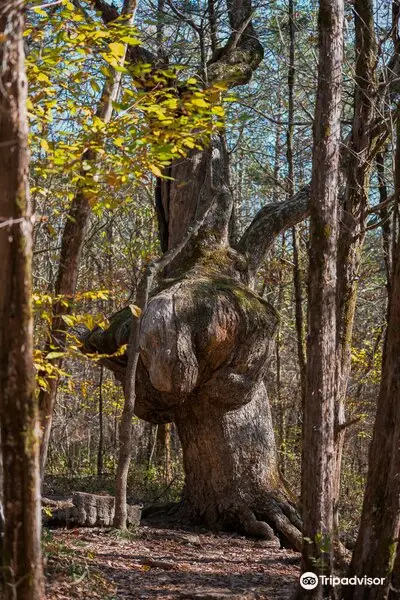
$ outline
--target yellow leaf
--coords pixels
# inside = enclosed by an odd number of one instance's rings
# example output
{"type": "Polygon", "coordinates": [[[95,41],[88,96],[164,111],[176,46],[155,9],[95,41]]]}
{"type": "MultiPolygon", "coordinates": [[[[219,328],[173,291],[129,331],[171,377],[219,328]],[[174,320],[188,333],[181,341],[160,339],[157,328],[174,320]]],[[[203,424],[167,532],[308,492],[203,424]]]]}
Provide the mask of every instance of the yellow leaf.
{"type": "Polygon", "coordinates": [[[39,7],[35,7],[31,9],[36,13],[42,16],[47,16],[47,13],[39,7]]]}
{"type": "Polygon", "coordinates": [[[224,109],[220,106],[216,106],[212,108],[212,113],[219,116],[223,117],[225,114],[225,113],[224,109]]]}
{"type": "Polygon", "coordinates": [[[200,98],[195,98],[190,102],[195,106],[203,108],[208,108],[209,106],[207,102],[204,99],[200,98]]]}
{"type": "Polygon", "coordinates": [[[129,306],[132,313],[136,318],[139,318],[142,312],[142,310],[137,305],[133,305],[133,304],[129,306]]]}
{"type": "Polygon", "coordinates": [[[37,80],[40,81],[42,81],[48,83],[49,81],[49,79],[47,75],[41,72],[39,72],[37,76],[37,80]]]}
{"type": "Polygon", "coordinates": [[[140,45],[141,43],[139,39],[129,36],[123,36],[125,37],[121,37],[121,41],[131,45],[140,45]]]}
{"type": "Polygon", "coordinates": [[[65,354],[64,352],[60,352],[54,351],[55,352],[51,352],[46,355],[46,360],[50,360],[63,357],[65,354]]]}
{"type": "Polygon", "coordinates": [[[75,323],[75,319],[72,316],[68,315],[62,315],[62,318],[65,323],[69,326],[73,327],[75,323]]]}
{"type": "Polygon", "coordinates": [[[155,176],[158,177],[162,177],[162,173],[160,169],[156,166],[154,165],[150,165],[150,169],[155,176]]]}
{"type": "Polygon", "coordinates": [[[113,54],[119,58],[122,58],[125,52],[125,45],[122,43],[117,42],[113,42],[109,44],[109,46],[113,54]]]}
{"type": "Polygon", "coordinates": [[[49,389],[49,385],[46,379],[42,377],[38,376],[37,378],[37,382],[38,386],[44,390],[48,390],[49,389]]]}

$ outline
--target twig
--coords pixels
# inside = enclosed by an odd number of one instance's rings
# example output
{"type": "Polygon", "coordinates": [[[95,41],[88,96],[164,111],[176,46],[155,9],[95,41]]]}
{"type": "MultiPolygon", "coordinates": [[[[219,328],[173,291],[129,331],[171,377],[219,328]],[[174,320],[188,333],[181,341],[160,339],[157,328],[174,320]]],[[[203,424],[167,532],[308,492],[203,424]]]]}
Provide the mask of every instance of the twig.
{"type": "Polygon", "coordinates": [[[6,227],[24,222],[26,219],[26,217],[22,217],[17,219],[10,218],[12,219],[8,219],[1,217],[0,218],[0,228],[6,227]]]}

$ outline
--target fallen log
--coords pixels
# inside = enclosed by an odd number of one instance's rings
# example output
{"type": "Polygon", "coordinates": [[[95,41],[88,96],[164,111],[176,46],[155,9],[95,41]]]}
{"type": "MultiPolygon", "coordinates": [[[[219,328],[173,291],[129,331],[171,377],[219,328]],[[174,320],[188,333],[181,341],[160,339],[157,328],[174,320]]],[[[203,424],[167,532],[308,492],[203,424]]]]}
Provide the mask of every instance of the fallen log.
{"type": "MultiPolygon", "coordinates": [[[[50,527],[112,527],[115,508],[115,497],[107,495],[98,495],[81,492],[73,492],[71,499],[57,501],[45,498],[42,499],[43,515],[43,524],[50,527]]],[[[138,527],[140,523],[142,509],[142,505],[128,505],[127,509],[128,513],[127,524],[132,527],[138,527]]]]}

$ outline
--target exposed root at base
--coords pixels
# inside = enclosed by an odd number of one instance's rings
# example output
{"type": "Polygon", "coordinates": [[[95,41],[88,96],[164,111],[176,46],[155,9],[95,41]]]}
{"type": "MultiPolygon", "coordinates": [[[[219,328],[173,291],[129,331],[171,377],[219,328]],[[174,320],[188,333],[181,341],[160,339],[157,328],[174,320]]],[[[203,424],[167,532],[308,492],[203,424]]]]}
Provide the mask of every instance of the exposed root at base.
{"type": "Polygon", "coordinates": [[[291,503],[281,499],[276,499],[271,495],[256,512],[259,517],[267,521],[273,528],[277,535],[287,543],[291,548],[301,552],[302,546],[301,520],[296,510],[291,503]]]}
{"type": "Polygon", "coordinates": [[[151,506],[143,510],[143,517],[152,522],[163,522],[188,526],[198,525],[214,530],[219,530],[235,531],[245,536],[268,540],[276,540],[277,536],[293,549],[301,551],[302,541],[302,534],[297,525],[301,523],[300,518],[293,506],[277,500],[271,497],[266,500],[261,509],[253,510],[243,503],[231,504],[219,510],[220,514],[219,519],[211,523],[197,513],[196,517],[193,511],[185,501],[159,506],[151,506]]]}

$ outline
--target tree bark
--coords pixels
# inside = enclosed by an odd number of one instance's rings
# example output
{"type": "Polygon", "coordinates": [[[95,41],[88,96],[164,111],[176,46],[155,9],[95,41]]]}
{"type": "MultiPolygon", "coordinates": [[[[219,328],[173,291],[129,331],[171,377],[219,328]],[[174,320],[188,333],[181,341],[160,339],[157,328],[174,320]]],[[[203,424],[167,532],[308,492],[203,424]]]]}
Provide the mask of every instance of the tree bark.
{"type": "Polygon", "coordinates": [[[167,423],[158,425],[156,437],[156,462],[162,467],[164,475],[164,479],[167,484],[172,479],[171,451],[171,424],[167,423]]]}
{"type": "MultiPolygon", "coordinates": [[[[295,225],[292,229],[293,259],[293,275],[295,306],[295,316],[297,340],[298,361],[299,365],[301,397],[302,409],[304,410],[305,401],[306,379],[306,357],[305,346],[302,285],[301,276],[299,254],[299,245],[298,234],[295,225]]],[[[295,33],[294,10],[294,0],[289,0],[289,24],[290,46],[289,59],[288,82],[288,118],[287,141],[288,181],[288,194],[290,198],[294,195],[295,187],[295,177],[293,159],[294,114],[294,103],[295,67],[295,33]]]]}
{"type": "MultiPolygon", "coordinates": [[[[302,477],[303,543],[302,570],[327,575],[333,572],[333,547],[332,543],[333,523],[334,429],[334,414],[336,391],[336,275],[338,212],[338,184],[343,44],[343,27],[344,9],[342,0],[321,0],[319,11],[319,58],[317,95],[315,115],[310,211],[310,273],[308,291],[308,327],[306,389],[303,435],[302,477]]],[[[299,590],[298,597],[316,598],[330,597],[330,590],[323,587],[320,579],[318,586],[312,590],[299,590]]]]}
{"type": "Polygon", "coordinates": [[[337,289],[337,334],[338,386],[335,419],[336,436],[335,485],[335,512],[334,516],[336,535],[339,529],[339,517],[338,513],[342,456],[345,437],[345,401],[351,369],[351,347],[358,287],[358,277],[362,250],[365,237],[369,184],[374,148],[376,141],[373,128],[376,111],[376,79],[377,49],[374,27],[374,10],[372,0],[356,0],[354,4],[355,26],[355,49],[356,55],[354,101],[354,111],[351,138],[344,162],[346,182],[345,195],[341,210],[337,263],[338,282],[337,289]]]}
{"type": "Polygon", "coordinates": [[[114,527],[124,530],[127,526],[127,482],[132,451],[132,442],[133,438],[132,425],[132,420],[134,416],[135,403],[136,399],[136,378],[137,368],[140,352],[140,335],[142,312],[147,308],[148,296],[154,274],[154,269],[150,265],[139,283],[135,309],[139,311],[131,325],[128,348],[129,350],[127,368],[127,375],[124,388],[125,394],[125,398],[119,431],[119,442],[120,442],[116,477],[115,482],[115,513],[113,523],[114,527]]]}
{"type": "Polygon", "coordinates": [[[3,587],[2,596],[5,600],[41,600],[43,596],[43,580],[40,537],[41,530],[39,478],[39,427],[33,363],[33,336],[31,264],[32,248],[32,216],[30,211],[28,179],[29,169],[28,126],[26,106],[27,94],[23,37],[24,21],[21,2],[11,0],[2,3],[0,10],[0,81],[1,85],[0,104],[0,254],[2,258],[2,267],[0,271],[0,401],[1,447],[4,469],[4,489],[3,493],[5,522],[2,558],[3,587]]]}
{"type": "MultiPolygon", "coordinates": [[[[372,441],[369,452],[369,469],[359,532],[350,567],[350,575],[365,576],[384,579],[384,585],[375,585],[371,587],[359,586],[351,586],[345,590],[345,600],[383,600],[388,598],[400,530],[400,475],[399,471],[400,457],[400,249],[397,238],[394,256],[394,266],[389,303],[388,321],[384,346],[380,392],[378,401],[372,441]]],[[[400,148],[397,144],[396,155],[396,177],[397,197],[399,192],[400,156],[400,148]]],[[[398,125],[398,143],[400,138],[398,125]]]]}
{"type": "Polygon", "coordinates": [[[1,422],[0,425],[0,557],[3,553],[3,549],[2,542],[3,544],[4,524],[5,526],[4,519],[4,512],[3,505],[4,507],[3,493],[4,489],[3,482],[3,472],[4,474],[3,465],[3,456],[1,448],[2,448],[1,441],[1,422]]]}
{"type": "Polygon", "coordinates": [[[289,494],[280,479],[271,417],[264,384],[260,383],[252,393],[250,402],[237,411],[228,412],[215,405],[211,396],[204,402],[199,398],[187,403],[175,413],[176,423],[182,445],[186,477],[183,504],[184,513],[192,521],[206,524],[211,527],[235,530],[247,535],[273,539],[275,530],[295,547],[299,547],[301,537],[295,525],[299,525],[289,494]]]}
{"type": "Polygon", "coordinates": [[[389,299],[391,292],[392,262],[391,220],[390,212],[385,204],[388,200],[388,196],[385,172],[385,152],[380,152],[376,158],[376,163],[378,182],[379,196],[380,204],[384,204],[384,205],[379,214],[382,223],[381,227],[382,235],[382,242],[386,274],[386,285],[389,299]]]}
{"type": "Polygon", "coordinates": [[[97,476],[100,483],[103,476],[103,465],[104,443],[104,413],[103,390],[103,368],[102,364],[100,368],[99,385],[99,437],[97,457],[97,476]]]}

